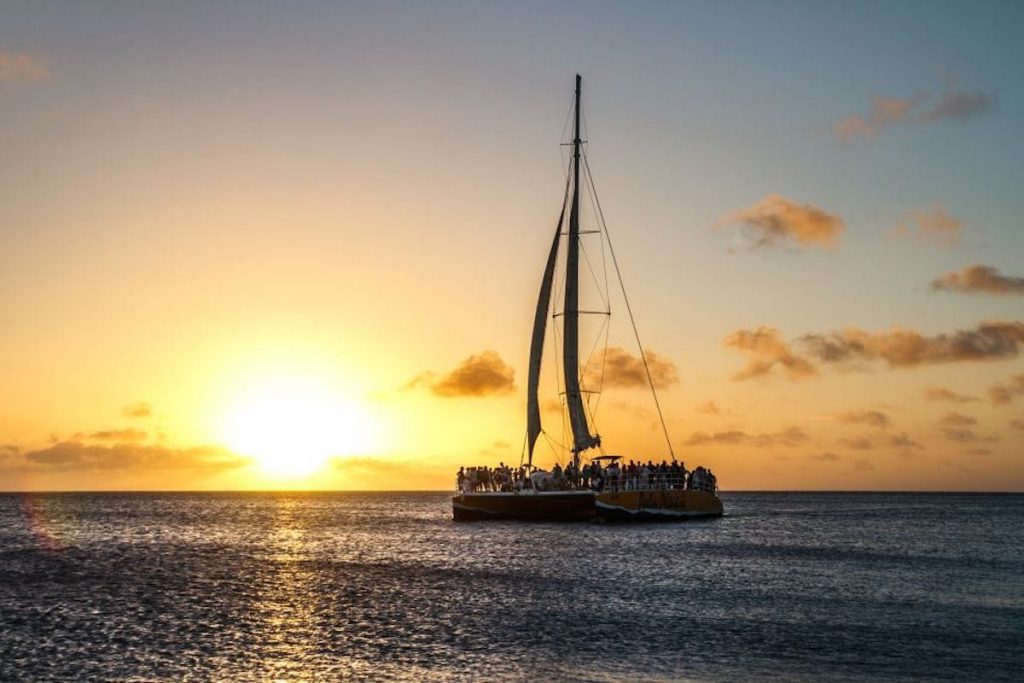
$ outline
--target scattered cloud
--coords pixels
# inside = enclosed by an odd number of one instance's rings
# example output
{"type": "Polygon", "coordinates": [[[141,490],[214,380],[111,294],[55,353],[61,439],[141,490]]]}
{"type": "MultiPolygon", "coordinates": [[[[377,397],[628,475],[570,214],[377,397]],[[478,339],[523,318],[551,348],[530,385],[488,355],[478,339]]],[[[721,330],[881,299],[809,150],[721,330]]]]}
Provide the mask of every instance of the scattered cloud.
{"type": "Polygon", "coordinates": [[[939,422],[942,433],[948,440],[960,443],[991,442],[998,441],[998,437],[988,436],[980,436],[973,429],[979,423],[976,418],[961,413],[951,412],[940,418],[939,422]]]}
{"type": "Polygon", "coordinates": [[[998,295],[1024,295],[1024,278],[1004,275],[996,267],[981,265],[972,265],[959,270],[950,272],[936,278],[930,284],[931,289],[965,293],[982,293],[998,295]]]}
{"type": "Polygon", "coordinates": [[[749,355],[747,366],[733,376],[733,380],[742,380],[769,375],[777,367],[781,368],[789,379],[796,380],[817,375],[817,369],[806,359],[795,354],[789,345],[783,340],[779,329],[765,326],[761,326],[753,330],[739,330],[726,337],[723,343],[749,355]]]}
{"type": "Polygon", "coordinates": [[[219,446],[200,446],[184,448],[173,448],[161,445],[139,445],[127,444],[103,445],[84,444],[77,441],[64,441],[43,449],[26,452],[23,458],[28,465],[63,471],[108,470],[191,470],[222,471],[238,468],[249,464],[250,460],[235,454],[219,446]]]}
{"type": "Polygon", "coordinates": [[[939,421],[940,425],[947,427],[967,427],[979,424],[976,418],[961,413],[951,412],[943,416],[939,421]]]}
{"type": "MultiPolygon", "coordinates": [[[[601,382],[602,366],[603,368],[603,385],[609,387],[648,387],[648,382],[643,361],[639,356],[635,356],[620,347],[608,347],[605,351],[603,363],[600,354],[596,354],[588,364],[587,381],[591,386],[596,386],[601,382]]],[[[657,388],[662,389],[678,384],[679,380],[677,366],[671,361],[648,349],[644,354],[653,384],[657,388]]]]}
{"type": "Polygon", "coordinates": [[[905,451],[922,448],[922,445],[917,442],[905,432],[901,432],[901,433],[889,436],[886,440],[886,444],[893,448],[903,449],[905,451]]]}
{"type": "Polygon", "coordinates": [[[89,435],[89,439],[100,441],[124,443],[134,443],[146,440],[148,436],[146,432],[138,429],[128,428],[129,429],[111,430],[105,430],[94,432],[89,435]]]}
{"type": "Polygon", "coordinates": [[[123,406],[122,413],[125,417],[136,418],[146,418],[152,416],[152,407],[149,403],[143,402],[137,402],[123,406]]]}
{"type": "Polygon", "coordinates": [[[685,443],[690,446],[701,445],[743,445],[757,447],[794,447],[806,443],[809,439],[808,435],[800,428],[794,426],[778,432],[769,433],[751,434],[738,430],[715,432],[709,433],[701,431],[694,432],[685,443]]]}
{"type": "Polygon", "coordinates": [[[980,399],[966,395],[957,393],[943,387],[930,387],[925,390],[924,395],[925,400],[933,402],[940,402],[963,403],[976,402],[980,399]]]}
{"type": "Polygon", "coordinates": [[[718,222],[718,226],[739,225],[753,238],[755,248],[787,245],[805,248],[813,247],[826,248],[834,247],[846,226],[842,218],[811,204],[801,204],[776,194],[768,194],[752,206],[725,216],[718,222]]]}
{"type": "Polygon", "coordinates": [[[1010,422],[1011,428],[1018,430],[1024,431],[1024,420],[1020,419],[1015,419],[1010,422]]]}
{"type": "Polygon", "coordinates": [[[891,424],[891,420],[888,415],[880,411],[874,410],[863,410],[859,411],[848,411],[837,414],[835,418],[837,421],[848,424],[863,424],[882,429],[887,427],[891,424]]]}
{"type": "MultiPolygon", "coordinates": [[[[813,376],[818,373],[818,365],[833,365],[848,369],[866,369],[865,364],[881,361],[891,368],[1016,358],[1024,344],[1024,321],[986,321],[975,328],[927,336],[916,330],[896,327],[884,332],[870,332],[852,327],[823,334],[806,334],[791,345],[784,340],[777,329],[763,326],[750,330],[739,330],[727,336],[722,343],[749,355],[747,365],[732,378],[742,380],[770,375],[779,367],[789,379],[795,380],[813,376]]],[[[1002,396],[993,394],[993,401],[1001,400],[1002,396]]]]}
{"type": "Polygon", "coordinates": [[[958,362],[1003,359],[1017,356],[1024,342],[1024,322],[989,321],[981,323],[974,329],[944,333],[929,337],[915,330],[897,327],[888,331],[872,333],[852,327],[826,334],[813,334],[804,336],[801,341],[813,359],[825,364],[839,364],[860,361],[882,361],[891,367],[908,367],[958,362]]]}
{"type": "Polygon", "coordinates": [[[875,469],[873,464],[869,461],[865,459],[859,459],[854,462],[853,469],[859,471],[870,471],[875,469]]]}
{"type": "Polygon", "coordinates": [[[839,455],[833,452],[825,452],[811,456],[812,458],[820,461],[831,462],[839,461],[841,459],[839,455]]]}
{"type": "Polygon", "coordinates": [[[715,415],[721,414],[721,409],[713,401],[709,401],[697,407],[697,411],[704,414],[715,415]]]}
{"type": "Polygon", "coordinates": [[[966,454],[975,456],[979,456],[983,457],[991,455],[993,451],[991,449],[987,448],[976,447],[976,448],[967,449],[966,454]]]}
{"type": "Polygon", "coordinates": [[[869,450],[875,447],[870,438],[866,437],[858,437],[854,438],[843,438],[839,440],[839,443],[845,447],[857,450],[869,450]]]}
{"type": "Polygon", "coordinates": [[[944,205],[940,202],[936,202],[929,207],[913,210],[904,215],[903,221],[892,228],[891,235],[895,237],[913,237],[919,240],[949,246],[960,244],[962,232],[965,225],[963,221],[951,215],[944,205]]]}
{"type": "Polygon", "coordinates": [[[1024,396],[1024,373],[1010,376],[1005,382],[995,384],[988,389],[989,398],[994,405],[1008,405],[1014,402],[1017,397],[1024,396]]]}
{"type": "Polygon", "coordinates": [[[833,128],[833,133],[845,143],[859,138],[873,139],[892,125],[923,125],[945,120],[965,120],[993,109],[999,101],[995,93],[980,91],[949,90],[937,99],[924,95],[919,95],[908,99],[873,96],[870,114],[865,115],[853,114],[842,118],[833,128]]]}
{"type": "Polygon", "coordinates": [[[462,361],[454,370],[440,377],[431,372],[422,373],[408,383],[407,388],[426,386],[435,394],[442,397],[461,397],[466,396],[479,397],[514,392],[514,369],[503,361],[497,352],[492,350],[486,350],[479,354],[471,356],[462,361]]]}
{"type": "Polygon", "coordinates": [[[50,70],[47,60],[37,55],[25,52],[13,52],[0,49],[0,84],[31,83],[39,82],[48,80],[50,76],[50,70]]]}

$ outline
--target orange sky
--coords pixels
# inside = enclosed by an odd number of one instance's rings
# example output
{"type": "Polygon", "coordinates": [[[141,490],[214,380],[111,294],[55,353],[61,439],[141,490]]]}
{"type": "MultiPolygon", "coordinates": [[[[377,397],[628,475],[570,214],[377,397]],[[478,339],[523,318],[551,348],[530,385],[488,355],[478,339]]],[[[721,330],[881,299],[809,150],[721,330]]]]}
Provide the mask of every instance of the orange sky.
{"type": "MultiPolygon", "coordinates": [[[[0,38],[0,490],[328,488],[332,489],[446,489],[460,464],[519,463],[525,432],[525,375],[536,292],[564,189],[565,126],[574,71],[582,71],[588,156],[644,344],[652,356],[674,452],[689,465],[711,465],[723,489],[1024,490],[1024,234],[1021,49],[1008,6],[1005,21],[949,10],[921,16],[904,6],[883,26],[861,9],[759,8],[738,24],[734,8],[608,7],[585,18],[577,31],[560,35],[569,8],[449,7],[443,12],[370,5],[330,8],[306,17],[271,9],[136,8],[111,17],[79,8],[57,17],[31,5],[10,12],[0,38]],[[907,20],[919,27],[912,41],[896,29],[907,20]],[[751,26],[770,26],[771,46],[751,26]]],[[[621,301],[613,291],[612,354],[596,422],[607,452],[660,460],[668,455],[621,301]]],[[[538,457],[546,465],[566,455],[548,444],[567,443],[558,411],[547,411],[538,457]]],[[[549,402],[557,395],[554,363],[546,364],[543,388],[549,402]]],[[[584,324],[584,360],[602,330],[584,324]]]]}

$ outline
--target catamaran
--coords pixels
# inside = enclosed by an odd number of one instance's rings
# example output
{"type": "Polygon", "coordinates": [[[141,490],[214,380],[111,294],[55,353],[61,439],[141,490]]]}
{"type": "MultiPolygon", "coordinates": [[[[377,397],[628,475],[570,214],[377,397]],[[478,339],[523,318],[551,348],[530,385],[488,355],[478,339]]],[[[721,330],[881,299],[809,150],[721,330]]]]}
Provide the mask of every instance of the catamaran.
{"type": "MultiPolygon", "coordinates": [[[[646,357],[642,349],[624,287],[622,291],[671,459],[658,465],[629,462],[622,456],[603,453],[600,435],[592,431],[584,398],[579,358],[579,316],[594,313],[610,315],[610,311],[580,310],[580,268],[581,234],[600,231],[581,230],[581,177],[591,192],[599,227],[604,224],[586,161],[580,131],[582,78],[576,75],[571,151],[562,208],[547,258],[537,302],[531,339],[527,391],[527,423],[524,461],[519,468],[459,470],[459,493],[452,498],[453,518],[460,521],[498,519],[545,521],[639,521],[684,519],[719,516],[724,513],[715,478],[709,469],[699,467],[689,471],[676,460],[646,357]],[[542,358],[560,252],[564,251],[563,307],[549,318],[561,324],[564,413],[571,428],[572,442],[564,471],[557,463],[550,473],[533,467],[535,445],[543,432],[539,396],[542,358]],[[587,455],[596,448],[599,454],[587,455]]],[[[609,249],[618,275],[614,251],[609,249]]]]}

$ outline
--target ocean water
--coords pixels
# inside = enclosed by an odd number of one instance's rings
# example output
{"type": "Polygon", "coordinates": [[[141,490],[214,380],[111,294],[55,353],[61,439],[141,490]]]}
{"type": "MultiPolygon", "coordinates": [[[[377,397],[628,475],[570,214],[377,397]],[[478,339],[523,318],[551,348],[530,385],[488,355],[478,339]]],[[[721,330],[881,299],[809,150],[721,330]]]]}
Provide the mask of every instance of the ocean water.
{"type": "Polygon", "coordinates": [[[453,523],[448,494],[417,493],[230,494],[7,494],[0,496],[0,681],[116,680],[120,681],[393,680],[428,681],[1018,681],[1024,678],[1024,495],[723,493],[727,516],[714,521],[646,525],[453,523]]]}

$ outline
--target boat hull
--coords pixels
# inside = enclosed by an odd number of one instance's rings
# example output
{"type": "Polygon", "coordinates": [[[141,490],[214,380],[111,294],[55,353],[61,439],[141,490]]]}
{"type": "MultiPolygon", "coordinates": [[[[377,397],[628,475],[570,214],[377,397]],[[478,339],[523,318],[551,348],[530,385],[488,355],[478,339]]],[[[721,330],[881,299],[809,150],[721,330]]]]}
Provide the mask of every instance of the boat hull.
{"type": "Polygon", "coordinates": [[[594,493],[589,491],[564,491],[560,492],[522,492],[518,493],[494,492],[469,493],[457,495],[452,498],[453,519],[458,521],[507,520],[534,521],[587,521],[593,519],[596,514],[594,493]]]}
{"type": "Polygon", "coordinates": [[[677,521],[681,520],[720,517],[723,513],[723,507],[720,499],[712,493],[704,491],[669,489],[660,490],[605,492],[598,494],[595,501],[595,511],[598,519],[607,522],[677,521]]]}

